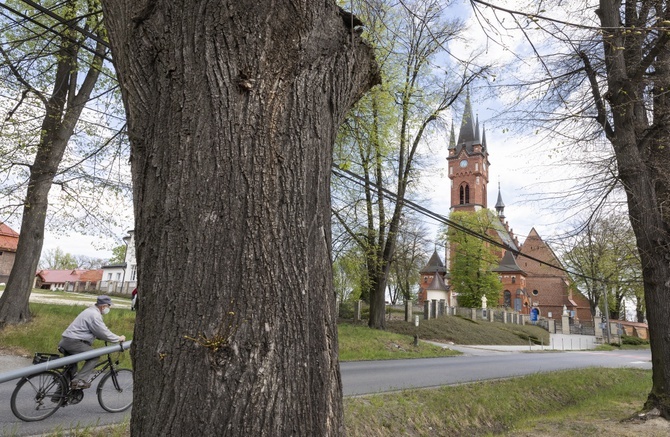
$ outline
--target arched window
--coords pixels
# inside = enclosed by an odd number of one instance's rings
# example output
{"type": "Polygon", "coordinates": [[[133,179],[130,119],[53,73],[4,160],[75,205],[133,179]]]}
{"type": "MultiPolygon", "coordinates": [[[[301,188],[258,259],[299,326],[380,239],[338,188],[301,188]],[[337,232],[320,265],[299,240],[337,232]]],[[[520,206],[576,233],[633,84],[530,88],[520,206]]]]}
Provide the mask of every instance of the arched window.
{"type": "Polygon", "coordinates": [[[469,194],[469,186],[465,183],[461,185],[459,190],[460,198],[459,204],[463,205],[464,204],[468,204],[470,203],[469,194]]]}
{"type": "Polygon", "coordinates": [[[505,290],[504,293],[504,306],[507,307],[511,307],[511,292],[507,290],[505,290]]]}

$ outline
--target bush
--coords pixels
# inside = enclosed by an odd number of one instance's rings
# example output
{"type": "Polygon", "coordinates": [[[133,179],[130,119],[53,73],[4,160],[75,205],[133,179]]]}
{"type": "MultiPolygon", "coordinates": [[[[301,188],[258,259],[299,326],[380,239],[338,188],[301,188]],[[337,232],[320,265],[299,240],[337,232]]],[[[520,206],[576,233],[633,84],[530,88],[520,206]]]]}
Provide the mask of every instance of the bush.
{"type": "Polygon", "coordinates": [[[629,345],[637,346],[644,345],[649,345],[649,341],[638,337],[622,335],[622,344],[629,345]]]}

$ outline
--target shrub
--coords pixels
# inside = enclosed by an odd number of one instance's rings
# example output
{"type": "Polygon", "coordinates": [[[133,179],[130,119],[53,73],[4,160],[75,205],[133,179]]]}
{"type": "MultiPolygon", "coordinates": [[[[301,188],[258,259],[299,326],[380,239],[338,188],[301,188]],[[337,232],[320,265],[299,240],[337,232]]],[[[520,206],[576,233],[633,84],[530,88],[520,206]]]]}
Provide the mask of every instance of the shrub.
{"type": "Polygon", "coordinates": [[[642,345],[648,345],[649,341],[638,337],[622,335],[622,344],[629,345],[637,346],[642,345]]]}

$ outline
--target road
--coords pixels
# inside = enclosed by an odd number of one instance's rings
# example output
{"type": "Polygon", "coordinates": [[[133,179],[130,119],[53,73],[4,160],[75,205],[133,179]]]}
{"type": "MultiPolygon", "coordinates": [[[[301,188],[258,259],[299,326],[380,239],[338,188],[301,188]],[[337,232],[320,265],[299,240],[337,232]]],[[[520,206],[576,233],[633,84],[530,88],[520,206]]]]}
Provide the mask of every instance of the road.
{"type": "MultiPolygon", "coordinates": [[[[482,348],[454,347],[464,352],[464,356],[426,359],[352,362],[341,363],[341,367],[344,395],[350,396],[413,388],[447,385],[518,376],[541,372],[590,367],[634,367],[651,369],[650,352],[645,350],[606,352],[586,351],[529,353],[503,352],[482,348]]],[[[66,433],[71,429],[122,422],[130,418],[130,411],[116,414],[106,413],[98,404],[94,389],[86,390],[84,399],[80,404],[63,408],[42,422],[24,423],[13,416],[8,402],[16,382],[0,383],[0,436],[32,436],[60,430],[66,433]]]]}

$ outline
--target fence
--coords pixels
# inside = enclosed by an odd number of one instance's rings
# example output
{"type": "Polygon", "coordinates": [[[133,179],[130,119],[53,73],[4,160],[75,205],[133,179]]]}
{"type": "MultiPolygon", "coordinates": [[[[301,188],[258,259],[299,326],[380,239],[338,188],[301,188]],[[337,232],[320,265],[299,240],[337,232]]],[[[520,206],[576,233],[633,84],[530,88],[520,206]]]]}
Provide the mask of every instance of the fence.
{"type": "MultiPolygon", "coordinates": [[[[515,312],[497,308],[478,309],[474,308],[454,307],[447,306],[445,300],[425,302],[423,306],[419,306],[412,303],[405,305],[386,305],[387,320],[404,320],[410,322],[414,322],[414,316],[419,315],[424,319],[432,319],[445,316],[457,316],[473,320],[523,325],[529,323],[531,316],[515,312]]],[[[369,311],[369,305],[359,301],[338,302],[338,317],[358,322],[367,318],[369,311]]]]}
{"type": "Polygon", "coordinates": [[[96,349],[41,363],[3,373],[0,373],[0,383],[9,381],[45,371],[58,368],[81,361],[99,357],[103,355],[128,349],[132,343],[132,340],[121,343],[96,349]]]}

